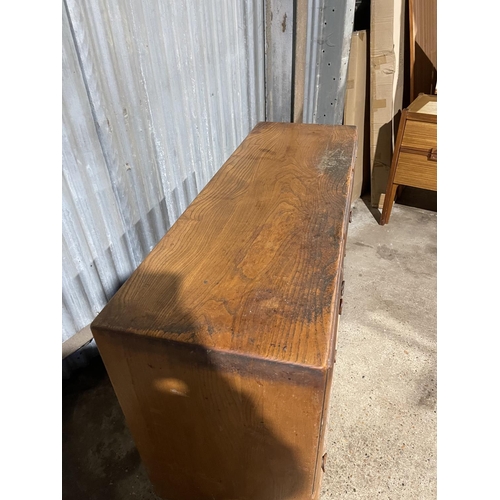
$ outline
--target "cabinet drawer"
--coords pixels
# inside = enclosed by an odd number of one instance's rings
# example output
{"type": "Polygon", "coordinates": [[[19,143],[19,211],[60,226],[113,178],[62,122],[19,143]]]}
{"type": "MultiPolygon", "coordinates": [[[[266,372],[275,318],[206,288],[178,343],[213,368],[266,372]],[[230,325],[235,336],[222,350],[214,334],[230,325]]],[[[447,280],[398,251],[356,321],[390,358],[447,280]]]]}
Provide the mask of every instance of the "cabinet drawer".
{"type": "Polygon", "coordinates": [[[434,123],[419,121],[407,120],[404,131],[402,142],[402,146],[420,149],[429,149],[437,147],[437,125],[434,123]]]}
{"type": "Polygon", "coordinates": [[[400,152],[394,183],[409,186],[437,191],[437,162],[428,158],[428,156],[404,152],[400,152]]]}

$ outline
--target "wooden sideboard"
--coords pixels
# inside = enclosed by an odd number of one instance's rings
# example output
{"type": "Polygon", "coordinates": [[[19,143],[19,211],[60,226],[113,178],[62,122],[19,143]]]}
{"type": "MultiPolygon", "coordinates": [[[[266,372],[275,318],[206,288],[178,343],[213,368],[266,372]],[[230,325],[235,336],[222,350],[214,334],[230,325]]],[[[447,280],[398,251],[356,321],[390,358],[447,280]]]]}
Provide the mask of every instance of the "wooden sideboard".
{"type": "Polygon", "coordinates": [[[356,145],[355,127],[281,123],[261,123],[256,126],[92,323],[91,328],[141,458],[158,495],[169,500],[297,500],[318,498],[325,460],[324,445],[328,408],[336,350],[337,325],[343,287],[342,270],[348,224],[356,145]]]}

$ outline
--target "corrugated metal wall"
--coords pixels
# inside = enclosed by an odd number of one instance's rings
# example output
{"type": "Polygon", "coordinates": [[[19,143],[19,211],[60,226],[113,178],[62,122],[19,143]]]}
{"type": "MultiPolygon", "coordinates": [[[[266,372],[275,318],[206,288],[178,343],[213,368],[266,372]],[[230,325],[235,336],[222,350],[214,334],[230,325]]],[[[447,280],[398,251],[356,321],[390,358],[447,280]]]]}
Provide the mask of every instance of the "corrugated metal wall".
{"type": "Polygon", "coordinates": [[[263,2],[222,0],[164,2],[160,0],[125,0],[120,2],[101,0],[65,0],[63,7],[63,341],[90,323],[118,288],[128,277],[258,121],[265,120],[264,78],[264,21],[263,2]]]}

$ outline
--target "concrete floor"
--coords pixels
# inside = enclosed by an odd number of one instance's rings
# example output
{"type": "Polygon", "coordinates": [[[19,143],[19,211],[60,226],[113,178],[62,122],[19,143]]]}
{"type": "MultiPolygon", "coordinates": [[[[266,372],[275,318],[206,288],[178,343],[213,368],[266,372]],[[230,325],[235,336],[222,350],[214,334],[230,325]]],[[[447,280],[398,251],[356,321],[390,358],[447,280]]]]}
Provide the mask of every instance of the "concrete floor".
{"type": "MultiPolygon", "coordinates": [[[[436,212],[395,204],[389,225],[378,226],[373,213],[362,200],[356,200],[353,211],[353,221],[350,226],[345,264],[345,290],[343,312],[340,323],[337,362],[335,367],[327,439],[328,457],[320,499],[375,499],[428,500],[436,497],[436,212]]],[[[100,359],[96,358],[90,366],[63,383],[63,498],[73,500],[156,499],[149,482],[100,359]]]]}
{"type": "Polygon", "coordinates": [[[436,212],[395,204],[389,224],[382,227],[378,225],[363,202],[359,199],[354,206],[352,223],[349,229],[345,269],[345,299],[339,329],[338,351],[331,398],[326,473],[324,477],[321,499],[388,499],[427,500],[436,498],[436,257],[436,212]]]}

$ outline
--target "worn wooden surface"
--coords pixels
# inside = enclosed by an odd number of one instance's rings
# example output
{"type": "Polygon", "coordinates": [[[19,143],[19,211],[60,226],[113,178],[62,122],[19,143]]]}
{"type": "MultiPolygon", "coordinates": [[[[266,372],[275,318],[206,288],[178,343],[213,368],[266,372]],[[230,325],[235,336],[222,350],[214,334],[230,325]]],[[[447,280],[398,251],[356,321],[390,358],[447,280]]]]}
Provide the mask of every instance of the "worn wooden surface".
{"type": "Polygon", "coordinates": [[[126,283],[115,295],[94,323],[95,328],[105,328],[252,355],[270,359],[315,366],[325,366],[327,354],[323,349],[329,340],[332,306],[331,302],[341,261],[341,247],[346,229],[346,206],[351,181],[355,134],[355,127],[286,124],[259,124],[188,208],[126,283]]]}
{"type": "Polygon", "coordinates": [[[356,146],[355,127],[270,123],[261,123],[256,127],[102,311],[91,327],[139,452],[159,495],[169,499],[317,499],[323,458],[324,418],[331,384],[341,278],[356,146]]]}

